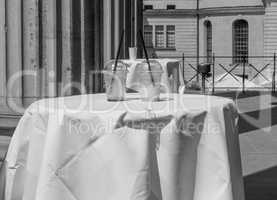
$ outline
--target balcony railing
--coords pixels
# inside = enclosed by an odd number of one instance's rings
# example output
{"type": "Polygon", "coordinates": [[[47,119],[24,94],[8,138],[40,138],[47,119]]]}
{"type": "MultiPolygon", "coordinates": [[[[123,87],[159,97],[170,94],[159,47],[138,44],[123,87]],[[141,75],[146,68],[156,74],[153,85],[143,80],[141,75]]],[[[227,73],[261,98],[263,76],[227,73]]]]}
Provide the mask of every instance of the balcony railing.
{"type": "Polygon", "coordinates": [[[217,90],[241,90],[244,92],[247,90],[272,90],[274,93],[276,90],[276,54],[272,54],[272,56],[250,56],[243,58],[241,63],[233,63],[234,57],[232,56],[219,56],[213,55],[210,59],[204,56],[200,57],[192,56],[186,56],[183,54],[178,56],[165,57],[179,60],[185,82],[184,84],[187,84],[193,81],[197,81],[201,82],[201,74],[198,69],[198,63],[208,63],[205,61],[209,60],[211,67],[211,76],[204,79],[208,89],[213,93],[217,90]]]}

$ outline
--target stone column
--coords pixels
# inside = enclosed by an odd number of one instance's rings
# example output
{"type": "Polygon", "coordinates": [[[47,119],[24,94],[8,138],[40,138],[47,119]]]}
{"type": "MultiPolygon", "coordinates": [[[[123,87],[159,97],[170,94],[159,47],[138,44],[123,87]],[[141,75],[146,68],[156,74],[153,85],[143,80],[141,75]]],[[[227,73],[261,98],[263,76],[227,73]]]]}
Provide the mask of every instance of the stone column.
{"type": "MultiPolygon", "coordinates": [[[[94,84],[94,92],[102,92],[104,83],[103,84],[103,79],[100,73],[104,66],[103,57],[104,52],[103,47],[105,39],[103,36],[103,22],[104,24],[103,17],[104,12],[103,7],[103,2],[100,0],[96,1],[94,1],[94,6],[93,4],[94,9],[93,20],[93,32],[89,31],[89,29],[86,31],[87,35],[86,39],[90,41],[89,37],[90,38],[94,38],[94,41],[92,41],[93,47],[92,46],[94,54],[93,60],[90,61],[93,63],[93,69],[90,66],[89,70],[94,70],[96,72],[94,78],[95,79],[94,84]]],[[[91,11],[87,11],[88,14],[91,11]]]]}
{"type": "Polygon", "coordinates": [[[86,34],[86,15],[85,10],[86,12],[86,0],[80,0],[81,18],[81,87],[85,87],[81,89],[81,92],[82,94],[86,93],[85,89],[86,77],[86,59],[85,54],[86,48],[86,38],[85,40],[86,34]]]}
{"type": "Polygon", "coordinates": [[[23,59],[22,54],[22,28],[21,21],[22,19],[21,0],[7,0],[6,3],[6,24],[7,28],[6,49],[6,70],[7,78],[10,87],[8,88],[7,95],[7,102],[8,106],[13,108],[15,104],[21,107],[22,103],[22,79],[20,73],[22,70],[22,63],[23,59]]]}
{"type": "Polygon", "coordinates": [[[71,87],[72,73],[72,47],[71,43],[72,37],[72,0],[60,0],[62,1],[61,6],[61,15],[62,19],[61,22],[62,28],[61,26],[62,36],[62,80],[61,78],[62,86],[63,90],[67,90],[65,91],[61,91],[61,95],[71,95],[72,93],[71,87]]]}
{"type": "Polygon", "coordinates": [[[57,94],[57,32],[56,21],[57,23],[56,14],[57,16],[56,9],[56,0],[41,0],[42,6],[42,25],[41,23],[42,28],[41,32],[42,36],[41,38],[42,46],[41,52],[42,56],[42,65],[41,90],[42,96],[46,96],[55,97],[57,94]]]}
{"type": "Polygon", "coordinates": [[[5,0],[0,0],[0,106],[1,108],[4,104],[5,106],[6,88],[6,35],[5,12],[5,0]]]}
{"type": "Polygon", "coordinates": [[[124,56],[128,57],[128,46],[137,46],[138,42],[137,31],[142,28],[143,25],[142,6],[143,5],[142,0],[126,0],[119,2],[119,0],[115,1],[108,0],[104,0],[104,9],[103,13],[104,21],[103,23],[104,27],[104,60],[106,61],[110,59],[115,57],[116,52],[120,36],[120,29],[121,31],[124,27],[126,31],[125,38],[125,43],[123,52],[125,52],[124,56]]]}
{"type": "Polygon", "coordinates": [[[112,1],[110,0],[103,0],[103,36],[104,34],[103,41],[103,52],[104,62],[108,61],[112,56],[112,50],[111,52],[112,46],[112,8],[112,1]]]}
{"type": "Polygon", "coordinates": [[[39,98],[40,94],[40,76],[39,72],[40,68],[39,57],[39,13],[38,0],[22,0],[23,6],[23,67],[24,71],[23,84],[23,100],[26,107],[39,98]]]}
{"type": "Polygon", "coordinates": [[[100,28],[101,22],[99,17],[102,9],[101,5],[101,1],[97,0],[95,1],[87,0],[83,0],[82,15],[81,14],[82,34],[82,46],[81,44],[82,52],[82,63],[81,80],[83,85],[84,83],[85,88],[88,93],[92,93],[96,92],[98,84],[100,88],[101,81],[95,79],[98,77],[92,72],[99,68],[101,64],[98,60],[102,60],[102,46],[98,45],[102,42],[102,29],[100,28]]]}

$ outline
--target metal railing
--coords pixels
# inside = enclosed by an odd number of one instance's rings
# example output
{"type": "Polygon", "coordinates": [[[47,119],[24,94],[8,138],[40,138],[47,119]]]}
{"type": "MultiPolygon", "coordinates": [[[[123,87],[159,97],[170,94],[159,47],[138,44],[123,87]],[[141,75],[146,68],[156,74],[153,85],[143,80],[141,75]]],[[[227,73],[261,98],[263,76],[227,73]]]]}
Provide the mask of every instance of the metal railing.
{"type": "Polygon", "coordinates": [[[187,84],[193,81],[201,82],[200,78],[201,74],[198,69],[199,63],[204,63],[208,60],[211,60],[211,77],[204,79],[210,91],[213,93],[218,89],[222,90],[227,90],[231,89],[240,90],[240,89],[244,92],[249,89],[256,90],[254,89],[263,90],[271,90],[275,93],[276,89],[276,52],[270,56],[248,56],[243,58],[241,63],[233,63],[234,59],[234,56],[216,56],[214,53],[211,59],[205,56],[200,57],[192,56],[186,56],[183,54],[179,56],[159,57],[160,58],[170,58],[179,60],[181,67],[183,76],[186,84],[187,84]],[[224,82],[228,77],[233,79],[234,83],[240,86],[230,87],[220,86],[220,83],[224,82]]]}

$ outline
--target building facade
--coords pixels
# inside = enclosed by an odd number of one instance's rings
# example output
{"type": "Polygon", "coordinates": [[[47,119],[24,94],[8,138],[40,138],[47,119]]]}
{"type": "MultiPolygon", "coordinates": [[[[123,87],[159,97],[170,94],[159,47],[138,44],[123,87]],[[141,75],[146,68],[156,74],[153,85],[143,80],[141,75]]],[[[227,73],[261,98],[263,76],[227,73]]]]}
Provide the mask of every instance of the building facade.
{"type": "MultiPolygon", "coordinates": [[[[188,62],[211,62],[212,55],[218,56],[217,61],[226,64],[231,64],[241,63],[245,57],[247,63],[252,63],[258,68],[262,68],[266,62],[271,62],[272,58],[265,58],[272,57],[277,50],[277,0],[209,0],[144,0],[144,21],[145,37],[147,38],[148,48],[153,56],[162,57],[182,57],[182,53],[188,62]],[[260,56],[265,56],[262,60],[260,56]]],[[[248,72],[254,74],[253,69],[248,69],[248,72]]]]}

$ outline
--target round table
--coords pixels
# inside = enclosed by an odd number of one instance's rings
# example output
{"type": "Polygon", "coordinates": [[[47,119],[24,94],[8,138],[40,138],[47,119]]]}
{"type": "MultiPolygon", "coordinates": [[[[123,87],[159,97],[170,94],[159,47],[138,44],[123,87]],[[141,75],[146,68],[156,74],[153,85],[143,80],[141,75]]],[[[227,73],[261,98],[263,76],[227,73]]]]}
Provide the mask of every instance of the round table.
{"type": "Polygon", "coordinates": [[[1,174],[2,178],[2,193],[6,200],[17,200],[21,199],[34,200],[89,200],[93,199],[110,200],[129,200],[133,199],[146,200],[204,200],[208,199],[217,200],[243,200],[244,196],[240,155],[237,128],[237,110],[232,100],[213,96],[191,95],[163,94],[159,102],[142,102],[137,94],[128,94],[125,101],[119,102],[107,102],[105,94],[84,95],[40,100],[32,104],[26,111],[19,123],[13,136],[1,174]]]}
{"type": "MultiPolygon", "coordinates": [[[[173,93],[178,93],[179,87],[179,86],[184,84],[184,76],[183,78],[182,68],[180,64],[180,60],[174,59],[162,58],[164,59],[149,59],[155,61],[159,63],[161,66],[163,70],[163,75],[162,73],[161,81],[162,91],[168,93],[175,92],[173,93]]],[[[145,59],[139,59],[133,60],[128,59],[124,60],[120,60],[123,62],[129,65],[129,72],[127,75],[126,85],[128,89],[138,90],[137,86],[139,81],[139,74],[140,70],[138,70],[138,64],[145,62],[145,59]]]]}

